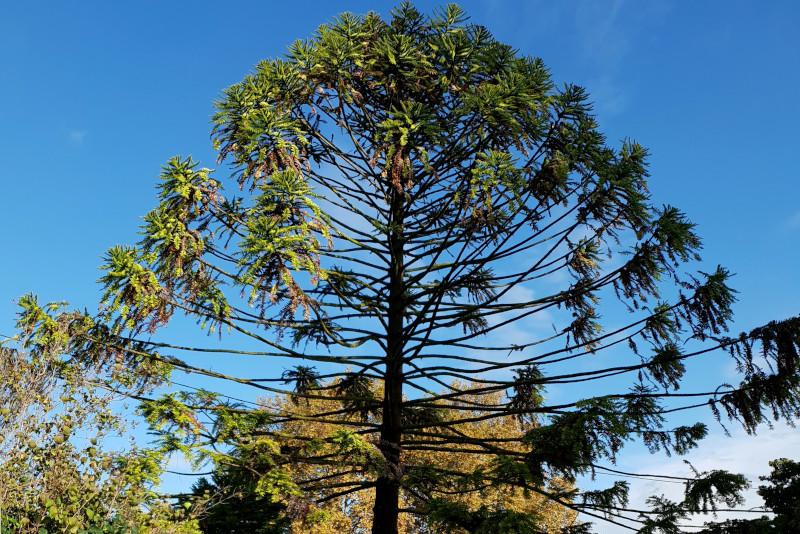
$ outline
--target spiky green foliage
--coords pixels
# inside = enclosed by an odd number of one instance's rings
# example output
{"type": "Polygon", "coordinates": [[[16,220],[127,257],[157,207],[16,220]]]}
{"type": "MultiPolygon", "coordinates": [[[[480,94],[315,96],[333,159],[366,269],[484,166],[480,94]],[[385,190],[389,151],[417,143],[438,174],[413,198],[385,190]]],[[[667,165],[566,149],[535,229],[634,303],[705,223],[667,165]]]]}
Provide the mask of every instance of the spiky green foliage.
{"type": "MultiPolygon", "coordinates": [[[[110,250],[105,267],[105,328],[74,349],[80,352],[113,351],[128,365],[160,365],[229,382],[262,395],[289,394],[299,411],[310,398],[330,402],[328,409],[309,417],[287,408],[272,411],[218,396],[186,392],[147,401],[145,409],[167,446],[219,462],[236,462],[228,447],[248,447],[264,456],[263,485],[275,499],[307,503],[292,509],[308,512],[357,492],[375,491],[374,533],[396,533],[399,517],[459,506],[456,496],[498,484],[544,494],[570,508],[616,519],[626,515],[623,486],[585,496],[543,489],[552,476],[572,480],[613,461],[625,443],[642,439],[651,449],[683,454],[707,433],[704,425],[671,426],[666,414],[707,402],[718,416],[740,420],[749,431],[768,418],[798,416],[798,319],[772,323],[735,338],[722,337],[731,319],[734,296],[726,268],[688,275],[702,245],[692,223],[676,208],[650,202],[646,148],[630,139],[612,148],[598,128],[585,89],[554,83],[541,59],[519,55],[451,5],[426,16],[404,2],[386,21],[376,14],[343,14],[319,28],[310,39],[292,44],[283,59],[266,60],[220,96],[213,119],[213,142],[240,192],[223,195],[223,182],[189,159],[175,158],[163,168],[157,208],[145,217],[140,244],[110,250]],[[713,384],[699,391],[679,392],[686,364],[716,350],[729,352],[741,365],[742,381],[736,386],[713,384]],[[443,455],[456,446],[491,458],[494,467],[477,473],[406,464],[404,451],[433,450],[443,455]],[[149,337],[180,312],[223,340],[179,345],[149,337]],[[442,418],[439,410],[470,414],[470,423],[513,415],[521,425],[519,436],[477,439],[457,430],[468,416],[442,418]],[[286,424],[300,420],[347,428],[364,453],[336,449],[333,437],[284,435],[286,424]],[[217,354],[213,369],[193,364],[192,356],[201,351],[217,354]],[[248,373],[224,372],[225,362],[246,356],[248,373]],[[557,405],[544,401],[549,384],[558,384],[563,394],[557,405]],[[326,466],[341,465],[341,454],[348,454],[347,476],[330,474],[326,466]],[[306,469],[297,480],[285,480],[287,464],[306,469]],[[603,313],[624,314],[631,316],[605,327],[603,313]],[[481,396],[504,391],[505,402],[481,402],[481,396]],[[377,395],[363,388],[369,380],[381,384],[377,395]],[[630,379],[621,389],[610,377],[630,379]]],[[[672,531],[676,521],[720,499],[734,499],[742,484],[691,484],[685,503],[653,502],[659,519],[642,518],[644,529],[672,531]]],[[[537,519],[488,509],[463,511],[515,525],[534,525],[537,519]]]]}

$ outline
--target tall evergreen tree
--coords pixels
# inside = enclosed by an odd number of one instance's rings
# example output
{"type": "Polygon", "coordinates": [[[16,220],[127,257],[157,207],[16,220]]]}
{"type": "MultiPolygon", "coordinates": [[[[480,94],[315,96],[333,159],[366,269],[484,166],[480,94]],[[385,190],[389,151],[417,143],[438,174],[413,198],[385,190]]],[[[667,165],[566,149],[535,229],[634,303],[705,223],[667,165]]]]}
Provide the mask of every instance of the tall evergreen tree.
{"type": "Polygon", "coordinates": [[[278,412],[232,400],[223,384],[217,391],[186,389],[146,401],[143,409],[167,446],[222,463],[233,461],[227,445],[248,449],[271,468],[261,474],[255,490],[284,502],[288,513],[314,521],[325,520],[316,503],[353,492],[374,491],[373,534],[395,534],[401,514],[428,514],[443,526],[477,532],[537,531],[538,518],[497,507],[470,514],[449,496],[495,487],[518,487],[612,522],[639,521],[644,532],[668,532],[685,513],[712,509],[720,499],[735,503],[745,479],[716,470],[688,481],[683,503],[655,500],[653,512],[639,519],[626,509],[626,483],[620,482],[606,490],[578,493],[547,489],[550,477],[569,479],[607,467],[627,441],[641,440],[651,449],[683,454],[707,433],[704,424],[670,426],[667,413],[707,405],[718,417],[739,420],[750,432],[768,416],[794,418],[798,413],[798,354],[800,318],[771,323],[734,338],[724,337],[734,300],[726,268],[686,275],[702,244],[687,216],[674,207],[653,205],[647,187],[647,150],[632,139],[613,149],[599,131],[583,88],[553,83],[541,59],[521,56],[451,5],[426,17],[405,2],[386,21],[376,14],[343,14],[288,49],[285,58],[262,61],[243,81],[223,91],[213,121],[213,143],[240,191],[223,195],[223,182],[189,158],[174,158],[165,165],[159,188],[159,205],[145,217],[139,245],[110,249],[104,266],[105,310],[73,343],[75,352],[114,355],[123,366],[156,359],[176,370],[231,382],[263,395],[292,394],[298,406],[311,399],[328,402],[329,408],[310,417],[290,408],[278,412]],[[727,353],[739,363],[741,383],[678,391],[687,363],[715,351],[727,353]],[[407,462],[405,452],[423,450],[444,456],[455,447],[491,458],[491,468],[472,472],[407,462]],[[177,314],[187,314],[223,340],[189,346],[150,336],[177,314]],[[466,435],[457,429],[466,422],[514,416],[524,430],[516,441],[466,435]],[[332,437],[290,436],[305,446],[287,446],[281,425],[302,418],[343,428],[332,437]],[[285,370],[265,379],[260,369],[245,377],[220,372],[223,360],[239,354],[285,370]],[[291,478],[287,465],[338,465],[349,477],[291,478]],[[220,355],[212,370],[192,362],[199,350],[220,355]],[[549,385],[560,387],[558,402],[543,400],[549,385]],[[479,400],[497,392],[505,393],[503,403],[479,400]],[[380,394],[372,394],[367,382],[378,381],[380,394]]]}
{"type": "Polygon", "coordinates": [[[757,493],[764,499],[765,508],[772,513],[772,517],[763,516],[756,519],[733,519],[718,523],[707,523],[706,528],[699,534],[751,534],[788,533],[800,531],[800,463],[783,458],[769,462],[773,470],[767,477],[760,477],[761,480],[770,483],[758,487],[757,493]]]}
{"type": "Polygon", "coordinates": [[[280,504],[271,501],[270,496],[256,494],[255,487],[259,479],[257,474],[236,465],[218,468],[209,479],[202,476],[192,487],[192,494],[184,496],[179,500],[179,504],[192,506],[197,499],[212,499],[216,502],[207,503],[199,522],[200,531],[204,534],[286,534],[290,532],[290,523],[286,517],[282,515],[283,508],[280,504]]]}

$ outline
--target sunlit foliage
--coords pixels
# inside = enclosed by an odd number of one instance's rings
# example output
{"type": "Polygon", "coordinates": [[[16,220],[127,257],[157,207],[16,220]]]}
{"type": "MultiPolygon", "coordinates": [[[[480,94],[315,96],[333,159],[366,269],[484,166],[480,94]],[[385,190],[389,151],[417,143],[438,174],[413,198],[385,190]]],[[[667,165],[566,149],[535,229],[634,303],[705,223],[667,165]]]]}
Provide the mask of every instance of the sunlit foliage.
{"type": "MultiPolygon", "coordinates": [[[[718,419],[739,421],[750,432],[767,419],[798,416],[800,318],[776,322],[727,338],[735,298],[728,269],[699,267],[700,239],[691,220],[677,208],[650,200],[646,148],[629,138],[612,147],[599,130],[585,89],[554,81],[541,59],[519,55],[452,4],[426,16],[405,2],[389,16],[341,14],[305,40],[292,44],[283,58],[263,61],[217,100],[211,138],[226,172],[204,168],[190,158],[174,157],[163,167],[156,208],[144,217],[139,244],[110,249],[103,266],[104,306],[92,335],[69,348],[82,359],[113,358],[156,377],[166,368],[205,380],[144,401],[142,410],[167,451],[180,451],[197,462],[227,463],[235,449],[264,466],[255,491],[285,505],[290,518],[308,523],[336,521],[324,503],[375,492],[369,519],[373,534],[392,534],[424,517],[473,532],[542,532],[548,519],[536,511],[476,506],[465,498],[488,487],[498,495],[543,497],[589,516],[655,532],[671,532],[690,514],[737,502],[745,480],[717,470],[688,479],[684,501],[652,500],[652,511],[630,510],[623,480],[602,491],[572,492],[550,484],[609,469],[626,443],[639,440],[652,450],[684,455],[708,433],[704,424],[673,424],[668,414],[708,406],[718,419]],[[735,358],[740,375],[737,383],[680,388],[690,363],[715,352],[735,358]],[[204,341],[170,342],[160,328],[185,314],[214,336],[204,341]],[[522,429],[508,440],[476,429],[513,421],[522,429]],[[289,395],[290,401],[256,406],[244,390],[261,395],[289,395]],[[214,366],[193,363],[196,354],[217,354],[214,366]],[[245,358],[248,372],[227,369],[227,362],[245,358]],[[471,473],[448,463],[454,457],[475,468],[471,473]],[[423,471],[412,459],[431,459],[433,470],[423,471]],[[313,403],[335,401],[330,408],[308,412],[313,403]],[[330,480],[312,474],[332,469],[330,480]]],[[[566,526],[565,532],[587,532],[586,524],[566,526]]]]}

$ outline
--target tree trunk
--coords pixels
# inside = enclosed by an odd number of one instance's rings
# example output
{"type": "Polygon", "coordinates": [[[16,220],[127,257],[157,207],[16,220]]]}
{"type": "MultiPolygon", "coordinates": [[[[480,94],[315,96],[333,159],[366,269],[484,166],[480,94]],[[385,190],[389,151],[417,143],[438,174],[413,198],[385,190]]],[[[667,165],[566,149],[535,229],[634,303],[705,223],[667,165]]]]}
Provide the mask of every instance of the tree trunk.
{"type": "Polygon", "coordinates": [[[394,189],[392,196],[390,233],[388,237],[391,262],[390,267],[388,293],[388,306],[384,392],[381,437],[379,445],[385,462],[384,473],[376,480],[376,493],[373,511],[373,521],[372,534],[397,534],[398,530],[400,478],[402,473],[401,453],[403,386],[404,325],[406,308],[404,261],[404,239],[402,225],[404,213],[405,196],[394,189]]]}
{"type": "Polygon", "coordinates": [[[373,513],[373,521],[372,534],[397,534],[398,530],[400,477],[401,473],[401,452],[400,447],[401,431],[402,373],[402,364],[399,364],[399,372],[393,373],[394,377],[390,382],[387,376],[384,403],[383,425],[381,436],[380,448],[385,462],[385,472],[376,482],[376,492],[373,513]]]}

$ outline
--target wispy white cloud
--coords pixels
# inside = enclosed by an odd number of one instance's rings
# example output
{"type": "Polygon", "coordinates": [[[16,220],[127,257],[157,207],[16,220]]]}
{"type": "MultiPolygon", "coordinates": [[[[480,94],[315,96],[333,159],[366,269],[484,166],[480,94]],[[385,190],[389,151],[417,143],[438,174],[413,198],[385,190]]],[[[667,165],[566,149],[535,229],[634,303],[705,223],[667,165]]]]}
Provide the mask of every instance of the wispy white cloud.
{"type": "Polygon", "coordinates": [[[83,145],[87,132],[82,130],[70,130],[68,133],[68,140],[70,144],[79,146],[83,145]]]}
{"type": "Polygon", "coordinates": [[[608,1],[582,0],[576,4],[573,13],[573,24],[576,30],[580,52],[587,64],[588,79],[584,82],[595,104],[595,111],[604,115],[614,115],[625,111],[631,94],[636,89],[623,81],[628,77],[623,74],[629,69],[636,44],[642,37],[642,31],[651,22],[661,17],[669,8],[659,0],[654,0],[645,4],[633,3],[629,0],[612,0],[608,1]]]}
{"type": "Polygon", "coordinates": [[[591,56],[596,60],[606,64],[619,62],[629,47],[629,41],[624,37],[627,33],[619,31],[618,27],[619,15],[626,0],[614,0],[611,4],[586,0],[580,3],[575,13],[576,24],[581,31],[582,42],[584,53],[591,56]]]}
{"type": "Polygon", "coordinates": [[[800,228],[800,211],[798,211],[787,220],[787,227],[792,229],[796,229],[800,228]]]}
{"type": "MultiPolygon", "coordinates": [[[[746,502],[742,509],[750,509],[762,506],[763,502],[756,492],[759,482],[759,476],[766,476],[770,470],[768,462],[777,458],[786,457],[797,459],[796,451],[800,450],[800,431],[785,424],[776,424],[773,430],[764,429],[759,435],[750,436],[741,430],[730,428],[733,437],[727,437],[720,433],[713,435],[701,442],[700,447],[685,457],[664,458],[663,454],[648,455],[644,454],[621,460],[616,468],[641,474],[663,474],[682,477],[693,477],[692,468],[683,461],[688,460],[694,468],[701,472],[720,469],[743,474],[750,480],[752,487],[745,494],[746,502]]],[[[639,479],[630,479],[630,507],[636,509],[647,509],[646,499],[655,494],[678,502],[682,499],[684,487],[682,483],[670,483],[639,479]]],[[[754,518],[760,514],[751,512],[741,513],[718,512],[716,518],[711,515],[693,517],[687,523],[699,525],[709,521],[723,521],[729,518],[754,518]]],[[[616,534],[629,531],[610,525],[598,525],[598,531],[610,534],[616,534]]],[[[597,476],[597,484],[608,488],[617,477],[611,475],[597,476]]]]}
{"type": "Polygon", "coordinates": [[[613,76],[605,75],[588,80],[587,86],[590,91],[591,99],[594,104],[594,111],[607,115],[613,115],[618,114],[624,111],[627,105],[629,98],[629,92],[615,81],[613,76]]]}
{"type": "Polygon", "coordinates": [[[618,73],[621,65],[625,60],[630,48],[628,32],[620,31],[620,16],[625,0],[615,0],[611,3],[588,1],[580,2],[574,13],[574,23],[580,37],[580,48],[585,59],[593,66],[592,70],[596,73],[585,82],[593,101],[595,102],[595,111],[606,115],[620,113],[625,109],[627,89],[620,85],[618,73]]]}

